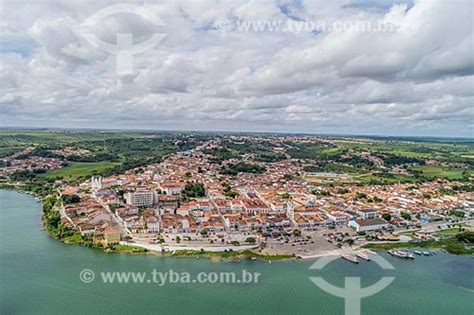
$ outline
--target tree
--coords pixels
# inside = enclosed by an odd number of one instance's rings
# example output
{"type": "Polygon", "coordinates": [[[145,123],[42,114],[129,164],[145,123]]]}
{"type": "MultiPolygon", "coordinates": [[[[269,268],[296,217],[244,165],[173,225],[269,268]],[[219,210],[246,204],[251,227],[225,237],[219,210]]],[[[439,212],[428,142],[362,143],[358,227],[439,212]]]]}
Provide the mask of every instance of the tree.
{"type": "Polygon", "coordinates": [[[339,194],[345,194],[350,193],[350,190],[346,188],[339,188],[337,192],[339,194]]]}
{"type": "Polygon", "coordinates": [[[254,244],[256,243],[256,239],[253,237],[247,237],[245,241],[246,242],[250,244],[254,244]]]}
{"type": "Polygon", "coordinates": [[[293,234],[296,238],[297,237],[301,236],[301,231],[299,229],[295,229],[293,230],[293,234]]]}
{"type": "Polygon", "coordinates": [[[188,182],[185,186],[184,190],[182,192],[183,196],[189,198],[204,197],[205,195],[205,189],[203,184],[201,183],[188,182]]]}
{"type": "Polygon", "coordinates": [[[403,218],[406,220],[410,220],[411,218],[411,214],[407,212],[403,212],[403,210],[400,214],[402,217],[403,218]]]}
{"type": "Polygon", "coordinates": [[[392,221],[391,220],[391,214],[387,213],[384,213],[382,216],[382,218],[388,222],[392,221]]]}
{"type": "Polygon", "coordinates": [[[63,194],[62,199],[65,204],[77,203],[81,200],[79,196],[74,194],[75,195],[64,195],[63,194]]]}

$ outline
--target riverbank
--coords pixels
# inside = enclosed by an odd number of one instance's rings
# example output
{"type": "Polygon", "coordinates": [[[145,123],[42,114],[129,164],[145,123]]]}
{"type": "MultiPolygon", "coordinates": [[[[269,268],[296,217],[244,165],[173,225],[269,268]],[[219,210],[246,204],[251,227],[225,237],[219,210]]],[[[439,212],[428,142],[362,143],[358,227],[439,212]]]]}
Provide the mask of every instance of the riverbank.
{"type": "Polygon", "coordinates": [[[416,241],[378,244],[372,243],[363,246],[363,248],[375,250],[404,249],[414,248],[429,249],[441,249],[451,254],[460,255],[469,255],[474,254],[474,239],[473,241],[474,233],[472,232],[463,232],[465,233],[460,233],[453,237],[445,239],[434,241],[436,240],[426,241],[416,241]]]}
{"type": "MultiPolygon", "coordinates": [[[[47,189],[43,188],[41,192],[29,190],[27,185],[0,184],[0,189],[6,189],[13,190],[23,193],[33,195],[42,205],[42,223],[48,235],[65,244],[74,244],[86,247],[100,249],[107,253],[147,254],[151,252],[165,256],[180,257],[203,257],[229,259],[255,259],[266,260],[303,259],[315,258],[327,256],[336,256],[341,255],[340,250],[322,251],[316,254],[306,256],[302,255],[274,254],[264,254],[255,251],[256,246],[252,245],[246,246],[235,246],[199,248],[180,246],[145,244],[121,242],[121,244],[105,247],[89,238],[84,238],[77,230],[67,229],[61,224],[59,208],[61,201],[59,197],[54,195],[53,189],[47,189]]],[[[474,250],[473,243],[467,243],[455,237],[436,241],[417,241],[377,244],[371,243],[363,246],[362,249],[382,250],[408,248],[442,249],[452,254],[461,255],[465,255],[474,254],[474,250]]]]}

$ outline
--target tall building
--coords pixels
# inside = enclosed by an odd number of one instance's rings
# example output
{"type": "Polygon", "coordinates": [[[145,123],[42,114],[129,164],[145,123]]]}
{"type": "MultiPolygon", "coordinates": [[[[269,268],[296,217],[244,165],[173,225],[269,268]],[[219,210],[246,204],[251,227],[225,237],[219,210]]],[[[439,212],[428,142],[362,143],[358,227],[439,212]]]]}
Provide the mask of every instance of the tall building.
{"type": "Polygon", "coordinates": [[[139,207],[144,206],[152,206],[154,203],[154,195],[153,191],[148,190],[140,188],[133,192],[126,192],[124,195],[127,204],[131,204],[130,205],[139,207]]]}

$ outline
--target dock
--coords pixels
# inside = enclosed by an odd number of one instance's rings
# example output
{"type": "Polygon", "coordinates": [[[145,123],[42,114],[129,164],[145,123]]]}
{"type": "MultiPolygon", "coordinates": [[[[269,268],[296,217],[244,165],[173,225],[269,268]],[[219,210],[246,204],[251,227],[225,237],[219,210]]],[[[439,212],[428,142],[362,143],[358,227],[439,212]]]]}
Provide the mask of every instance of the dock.
{"type": "Polygon", "coordinates": [[[356,253],[356,256],[364,260],[369,261],[370,261],[370,259],[367,253],[363,252],[358,252],[360,253],[356,253]]]}
{"type": "Polygon", "coordinates": [[[342,258],[353,263],[358,264],[359,262],[356,256],[352,255],[350,255],[344,254],[346,255],[341,255],[342,258]]]}

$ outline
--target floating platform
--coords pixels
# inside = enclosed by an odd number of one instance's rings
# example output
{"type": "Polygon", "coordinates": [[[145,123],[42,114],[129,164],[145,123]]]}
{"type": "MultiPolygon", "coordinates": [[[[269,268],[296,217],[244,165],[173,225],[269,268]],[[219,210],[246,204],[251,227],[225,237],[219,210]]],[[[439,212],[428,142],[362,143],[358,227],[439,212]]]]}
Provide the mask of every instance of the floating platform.
{"type": "Polygon", "coordinates": [[[360,263],[359,262],[356,256],[352,255],[342,255],[341,257],[346,260],[356,264],[360,263]]]}
{"type": "Polygon", "coordinates": [[[369,255],[367,253],[363,252],[358,252],[360,253],[356,253],[356,256],[364,260],[369,261],[370,261],[369,255]]]}

